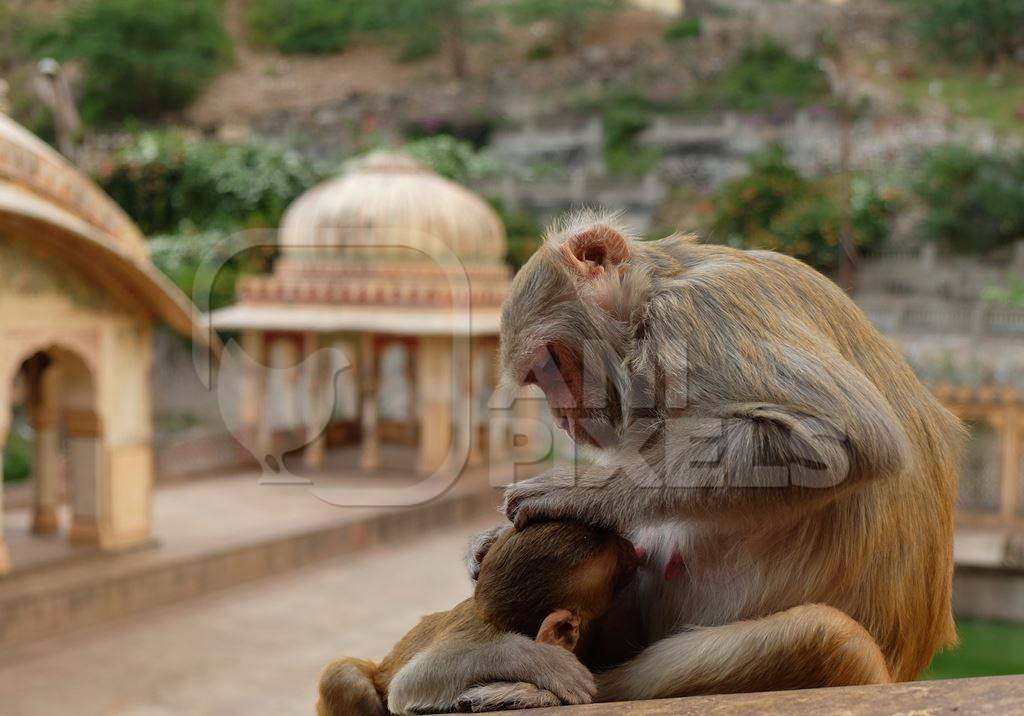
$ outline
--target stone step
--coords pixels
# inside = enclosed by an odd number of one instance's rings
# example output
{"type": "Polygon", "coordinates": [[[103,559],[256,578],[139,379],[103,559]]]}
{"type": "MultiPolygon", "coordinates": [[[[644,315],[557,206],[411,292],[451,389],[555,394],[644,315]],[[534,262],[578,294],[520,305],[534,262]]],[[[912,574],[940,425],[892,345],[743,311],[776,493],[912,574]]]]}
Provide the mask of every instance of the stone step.
{"type": "Polygon", "coordinates": [[[335,522],[288,533],[268,533],[267,537],[195,551],[169,550],[167,545],[44,570],[15,573],[0,580],[0,649],[194,598],[219,589],[292,570],[322,560],[355,553],[368,547],[413,538],[432,529],[470,521],[495,510],[502,494],[479,480],[467,485],[463,483],[435,500],[413,507],[364,510],[340,514],[335,522]]]}

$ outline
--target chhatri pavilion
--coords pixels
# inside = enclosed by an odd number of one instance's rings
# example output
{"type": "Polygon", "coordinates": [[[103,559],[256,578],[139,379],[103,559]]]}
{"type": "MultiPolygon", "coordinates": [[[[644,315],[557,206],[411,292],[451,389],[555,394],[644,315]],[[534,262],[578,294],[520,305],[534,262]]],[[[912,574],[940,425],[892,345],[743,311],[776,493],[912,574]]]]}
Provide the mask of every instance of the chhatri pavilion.
{"type": "Polygon", "coordinates": [[[304,430],[304,462],[313,468],[323,465],[327,437],[348,423],[345,434],[360,440],[359,467],[369,471],[383,466],[382,441],[415,446],[417,470],[430,473],[462,454],[479,460],[489,440],[483,408],[494,387],[500,305],[506,294],[511,270],[505,265],[506,233],[498,215],[483,199],[403,154],[379,151],[353,163],[344,174],[310,189],[287,208],[278,235],[280,254],[271,275],[244,277],[238,284],[236,304],[211,314],[215,329],[237,333],[252,365],[243,373],[241,422],[254,438],[258,456],[273,455],[280,418],[278,404],[308,407],[293,409],[292,429],[304,430]],[[358,387],[349,413],[331,403],[344,379],[358,387]],[[334,348],[346,361],[310,359],[323,348],[334,348]],[[314,416],[325,410],[336,412],[329,431],[314,416]],[[289,377],[271,390],[275,374],[282,370],[289,377]]]}
{"type": "Polygon", "coordinates": [[[70,543],[104,549],[122,549],[149,541],[151,533],[153,476],[153,432],[151,410],[152,326],[159,319],[186,335],[193,333],[193,309],[181,293],[150,263],[145,239],[127,216],[96,185],[51,148],[4,115],[0,114],[0,369],[0,448],[6,447],[15,406],[23,407],[33,434],[31,528],[0,531],[0,574],[19,564],[19,548],[8,549],[6,535],[28,548],[56,547],[54,539],[31,541],[31,533],[43,535],[66,529],[70,543]]]}

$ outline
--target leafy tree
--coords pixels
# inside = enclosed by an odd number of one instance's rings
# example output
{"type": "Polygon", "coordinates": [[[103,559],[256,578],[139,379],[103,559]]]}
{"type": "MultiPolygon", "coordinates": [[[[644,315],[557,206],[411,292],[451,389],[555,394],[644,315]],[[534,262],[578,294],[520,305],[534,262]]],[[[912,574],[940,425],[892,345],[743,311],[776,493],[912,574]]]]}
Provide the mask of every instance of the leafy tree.
{"type": "Polygon", "coordinates": [[[91,0],[74,7],[56,24],[36,30],[28,40],[33,54],[80,62],[84,68],[81,108],[83,119],[93,122],[108,121],[131,115],[150,116],[186,106],[232,58],[232,47],[219,19],[220,3],[213,0],[91,0]]]}
{"type": "Polygon", "coordinates": [[[460,80],[468,75],[467,42],[481,17],[482,7],[471,0],[385,0],[393,26],[405,39],[404,53],[414,59],[446,46],[451,74],[460,80]],[[421,48],[419,53],[410,53],[415,48],[421,48]]]}
{"type": "Polygon", "coordinates": [[[915,188],[929,210],[923,226],[927,238],[944,243],[959,253],[984,253],[1010,244],[1024,237],[1024,153],[981,153],[961,145],[949,145],[935,150],[926,156],[915,184],[915,188]]]}
{"type": "Polygon", "coordinates": [[[465,184],[492,176],[500,169],[495,159],[488,153],[476,150],[471,143],[446,135],[436,136],[413,140],[405,144],[405,151],[440,174],[461,184],[465,184]]]}
{"type": "Polygon", "coordinates": [[[543,230],[534,215],[524,210],[510,210],[501,201],[493,201],[492,204],[501,218],[506,230],[507,238],[507,245],[506,262],[516,270],[522,267],[526,262],[541,245],[543,230]]]}
{"type": "Polygon", "coordinates": [[[246,9],[246,20],[250,33],[257,42],[270,46],[286,54],[306,54],[310,55],[336,53],[344,50],[353,34],[385,28],[392,22],[389,16],[391,8],[376,0],[249,0],[246,9]]]}
{"type": "Polygon", "coordinates": [[[235,301],[237,280],[244,275],[269,272],[276,251],[268,253],[263,247],[251,248],[244,234],[222,230],[201,231],[185,230],[178,233],[159,235],[149,241],[150,255],[155,265],[190,298],[194,297],[200,310],[213,310],[229,305],[235,301]],[[219,270],[209,286],[209,295],[197,296],[193,293],[200,267],[210,261],[219,263],[219,270]]]}
{"type": "MultiPolygon", "coordinates": [[[[746,175],[724,184],[714,198],[715,218],[712,225],[713,234],[725,243],[739,247],[776,250],[796,257],[824,271],[834,271],[843,261],[843,250],[840,240],[844,217],[840,185],[835,176],[812,181],[802,175],[787,161],[782,148],[774,147],[750,158],[750,168],[746,175]]],[[[888,236],[890,219],[894,210],[893,200],[866,181],[858,179],[853,186],[853,240],[858,249],[873,249],[881,245],[888,236]]]]}
{"type": "Polygon", "coordinates": [[[437,53],[442,47],[446,48],[453,77],[464,78],[468,73],[467,43],[478,34],[481,19],[487,18],[487,5],[473,0],[250,0],[247,11],[247,21],[251,32],[258,41],[290,54],[323,54],[343,51],[354,34],[374,34],[397,40],[400,46],[398,60],[414,61],[437,53]]]}
{"type": "Polygon", "coordinates": [[[182,134],[171,131],[141,133],[96,176],[101,187],[149,234],[176,232],[192,227],[202,229],[265,226],[276,226],[284,209],[298,195],[336,170],[331,163],[312,162],[293,151],[265,142],[253,141],[240,145],[229,145],[214,141],[192,139],[182,134]]]}
{"type": "Polygon", "coordinates": [[[511,0],[507,10],[514,21],[525,24],[540,21],[548,21],[554,23],[557,28],[560,41],[565,50],[573,52],[579,49],[583,35],[589,23],[597,16],[612,14],[622,9],[624,5],[623,0],[511,0]]]}
{"type": "Polygon", "coordinates": [[[351,9],[346,3],[327,0],[251,0],[246,7],[246,22],[251,36],[257,43],[267,45],[287,54],[323,54],[339,52],[346,47],[353,28],[353,19],[351,9]]]}
{"type": "Polygon", "coordinates": [[[1011,58],[1024,44],[1024,3],[1019,0],[904,0],[911,9],[919,36],[944,58],[956,60],[982,61],[990,66],[1002,57],[1011,58]]]}

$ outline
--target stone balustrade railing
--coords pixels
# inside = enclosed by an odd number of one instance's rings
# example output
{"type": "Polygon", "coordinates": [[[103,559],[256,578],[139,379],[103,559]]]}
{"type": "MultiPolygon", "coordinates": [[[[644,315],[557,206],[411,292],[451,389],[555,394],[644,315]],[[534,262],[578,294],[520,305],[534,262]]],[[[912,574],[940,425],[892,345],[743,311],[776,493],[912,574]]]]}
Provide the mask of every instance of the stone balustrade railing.
{"type": "Polygon", "coordinates": [[[532,716],[656,716],[683,714],[781,714],[794,715],[855,714],[859,715],[878,714],[1024,714],[1024,675],[937,681],[925,681],[885,685],[694,697],[643,702],[615,703],[509,712],[532,716]]]}

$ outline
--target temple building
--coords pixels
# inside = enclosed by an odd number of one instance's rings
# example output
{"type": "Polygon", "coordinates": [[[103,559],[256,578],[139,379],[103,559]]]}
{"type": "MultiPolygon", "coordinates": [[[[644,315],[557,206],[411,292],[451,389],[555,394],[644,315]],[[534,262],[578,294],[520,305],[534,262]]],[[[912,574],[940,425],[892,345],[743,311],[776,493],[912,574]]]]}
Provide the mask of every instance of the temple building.
{"type": "Polygon", "coordinates": [[[1024,530],[1024,308],[982,298],[989,289],[1010,284],[1024,273],[1024,241],[1020,241],[1004,261],[983,261],[979,259],[939,255],[934,244],[925,244],[918,255],[885,256],[867,263],[860,279],[857,300],[872,322],[892,340],[944,405],[963,420],[969,432],[959,483],[958,524],[973,528],[991,528],[1012,532],[1024,530]]]}
{"type": "Polygon", "coordinates": [[[6,446],[16,409],[32,428],[32,519],[30,529],[0,531],[0,573],[19,565],[18,547],[7,548],[10,541],[57,548],[53,539],[32,541],[29,532],[43,535],[66,529],[70,543],[104,549],[118,549],[145,543],[151,535],[153,462],[150,376],[152,324],[159,319],[190,336],[194,320],[191,304],[150,264],[146,242],[134,224],[95,184],[43,142],[0,113],[0,333],[0,447],[6,446]]]}
{"type": "Polygon", "coordinates": [[[372,471],[388,461],[382,442],[404,443],[415,448],[415,469],[432,473],[459,453],[479,460],[489,441],[482,406],[493,390],[500,308],[511,275],[504,262],[507,235],[497,214],[483,199],[402,154],[379,151],[353,163],[344,174],[310,189],[288,207],[278,233],[279,255],[271,275],[245,277],[238,283],[238,303],[211,314],[215,329],[236,333],[251,363],[242,380],[241,422],[255,437],[258,456],[273,454],[281,432],[301,433],[306,465],[321,467],[328,441],[359,440],[359,467],[372,471]],[[323,411],[335,413],[324,430],[323,411]],[[345,382],[356,388],[345,402],[345,382]]]}

